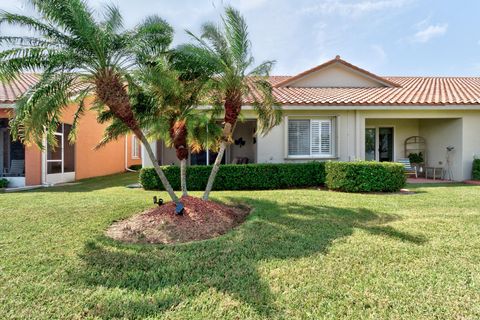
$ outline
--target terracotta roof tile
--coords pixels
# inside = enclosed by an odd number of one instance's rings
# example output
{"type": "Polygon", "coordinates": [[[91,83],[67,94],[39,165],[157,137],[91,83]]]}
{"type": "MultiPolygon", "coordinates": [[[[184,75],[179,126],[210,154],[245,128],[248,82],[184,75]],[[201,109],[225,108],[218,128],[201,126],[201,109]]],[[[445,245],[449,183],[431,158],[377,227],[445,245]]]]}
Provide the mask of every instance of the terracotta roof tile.
{"type": "MultiPolygon", "coordinates": [[[[480,77],[382,77],[386,80],[398,86],[392,87],[338,88],[310,88],[288,87],[274,87],[278,84],[288,80],[291,76],[270,76],[269,81],[274,86],[273,91],[276,98],[282,105],[318,105],[322,106],[335,105],[357,105],[361,106],[376,105],[429,105],[433,106],[450,105],[480,105],[480,77]]],[[[38,81],[39,75],[26,73],[21,75],[17,80],[9,83],[0,83],[0,104],[10,104],[15,102],[21,94],[38,81]]],[[[244,103],[250,105],[253,101],[253,97],[246,97],[244,103]]],[[[254,93],[258,97],[260,93],[254,93]]]]}
{"type": "Polygon", "coordinates": [[[15,103],[16,100],[25,92],[38,81],[39,77],[37,74],[26,73],[21,75],[15,80],[7,83],[1,82],[0,85],[0,103],[7,104],[15,103]]]}
{"type": "MultiPolygon", "coordinates": [[[[320,105],[324,106],[333,105],[428,105],[436,106],[445,105],[480,105],[480,77],[382,77],[386,80],[398,86],[392,87],[383,87],[327,88],[323,87],[317,88],[287,87],[275,86],[280,83],[288,83],[288,76],[272,76],[269,80],[273,87],[273,92],[278,102],[284,105],[320,105]]],[[[248,96],[243,103],[250,104],[254,101],[248,96]]]]}

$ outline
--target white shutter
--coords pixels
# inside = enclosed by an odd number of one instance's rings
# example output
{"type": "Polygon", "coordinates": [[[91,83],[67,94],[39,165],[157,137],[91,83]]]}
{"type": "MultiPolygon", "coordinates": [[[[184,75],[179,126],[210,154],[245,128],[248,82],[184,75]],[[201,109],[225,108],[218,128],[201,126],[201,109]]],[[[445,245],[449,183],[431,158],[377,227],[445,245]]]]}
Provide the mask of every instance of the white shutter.
{"type": "Polygon", "coordinates": [[[288,119],[288,155],[299,156],[306,156],[310,155],[310,120],[306,119],[294,119],[296,120],[288,119]]]}
{"type": "Polygon", "coordinates": [[[320,155],[321,153],[321,147],[320,130],[320,126],[321,122],[317,120],[312,120],[311,123],[311,155],[320,155]]]}
{"type": "Polygon", "coordinates": [[[331,121],[321,121],[321,139],[320,137],[321,143],[321,154],[326,155],[332,155],[332,125],[331,121]]]}

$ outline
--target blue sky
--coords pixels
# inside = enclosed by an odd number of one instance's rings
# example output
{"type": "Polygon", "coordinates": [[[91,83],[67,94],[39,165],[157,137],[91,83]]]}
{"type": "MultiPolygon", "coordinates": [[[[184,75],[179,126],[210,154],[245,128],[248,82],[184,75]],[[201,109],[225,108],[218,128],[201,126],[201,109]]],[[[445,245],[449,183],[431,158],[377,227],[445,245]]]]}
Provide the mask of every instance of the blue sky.
{"type": "MultiPolygon", "coordinates": [[[[223,5],[230,4],[241,10],[248,22],[254,55],[257,60],[274,59],[277,63],[273,73],[280,75],[295,74],[326,61],[338,54],[348,61],[379,75],[431,75],[474,76],[480,75],[480,1],[475,0],[291,0],[149,0],[112,0],[107,3],[114,3],[120,7],[128,27],[133,26],[148,14],[158,14],[167,20],[176,30],[175,44],[190,40],[183,30],[187,28],[195,32],[204,21],[218,21],[223,5]]],[[[32,12],[24,0],[0,0],[0,9],[26,13],[32,12]]],[[[99,9],[106,2],[102,0],[87,0],[93,7],[99,9]]],[[[20,30],[1,28],[0,33],[18,33],[20,30]]]]}

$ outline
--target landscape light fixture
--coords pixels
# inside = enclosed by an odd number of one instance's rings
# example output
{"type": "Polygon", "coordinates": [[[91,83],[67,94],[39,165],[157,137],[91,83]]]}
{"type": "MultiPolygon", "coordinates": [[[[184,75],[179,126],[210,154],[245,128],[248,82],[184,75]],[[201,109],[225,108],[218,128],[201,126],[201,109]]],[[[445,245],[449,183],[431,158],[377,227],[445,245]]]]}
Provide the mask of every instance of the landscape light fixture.
{"type": "Polygon", "coordinates": [[[158,206],[161,206],[163,203],[163,199],[161,198],[157,198],[157,196],[154,196],[153,198],[153,202],[154,204],[158,204],[158,206]]]}
{"type": "Polygon", "coordinates": [[[183,215],[184,211],[184,207],[183,203],[179,202],[176,205],[176,207],[175,211],[176,215],[183,215]]]}

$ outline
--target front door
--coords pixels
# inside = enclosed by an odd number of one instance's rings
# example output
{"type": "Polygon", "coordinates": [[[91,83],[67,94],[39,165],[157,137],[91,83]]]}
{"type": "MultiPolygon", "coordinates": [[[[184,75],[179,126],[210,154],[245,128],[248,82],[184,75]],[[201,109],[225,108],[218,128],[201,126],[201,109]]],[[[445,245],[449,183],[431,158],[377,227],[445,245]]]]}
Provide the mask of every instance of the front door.
{"type": "Polygon", "coordinates": [[[370,161],[390,162],[394,161],[394,127],[370,127],[365,129],[365,160],[370,161]]]}
{"type": "Polygon", "coordinates": [[[378,161],[383,162],[391,162],[394,160],[393,157],[393,128],[391,127],[380,127],[378,130],[379,152],[378,161]]]}
{"type": "Polygon", "coordinates": [[[75,145],[69,143],[68,136],[71,130],[71,125],[65,124],[61,124],[55,133],[56,147],[47,143],[46,148],[46,175],[45,179],[47,184],[55,184],[69,182],[75,180],[75,145]]]}

